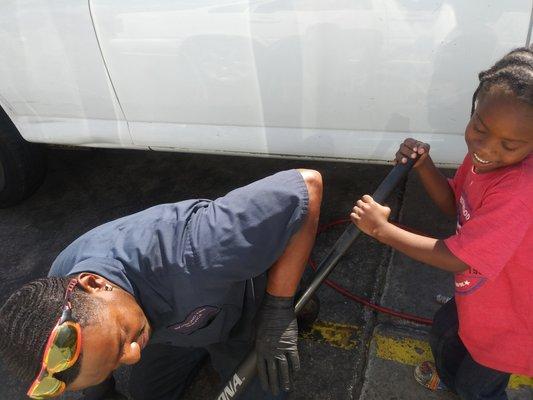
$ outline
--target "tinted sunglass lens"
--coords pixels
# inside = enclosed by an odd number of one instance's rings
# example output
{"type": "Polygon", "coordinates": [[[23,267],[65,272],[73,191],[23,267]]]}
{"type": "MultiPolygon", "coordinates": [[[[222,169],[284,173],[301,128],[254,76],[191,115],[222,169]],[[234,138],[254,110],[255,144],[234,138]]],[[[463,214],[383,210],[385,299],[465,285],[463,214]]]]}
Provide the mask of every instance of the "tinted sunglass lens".
{"type": "Polygon", "coordinates": [[[52,345],[49,351],[47,359],[47,366],[49,371],[54,372],[60,372],[71,366],[76,351],[78,338],[78,333],[76,329],[73,325],[65,323],[59,327],[52,345]]]}
{"type": "Polygon", "coordinates": [[[43,380],[40,381],[31,394],[31,398],[36,399],[45,399],[50,397],[56,394],[62,390],[64,383],[50,376],[46,376],[43,380]]]}

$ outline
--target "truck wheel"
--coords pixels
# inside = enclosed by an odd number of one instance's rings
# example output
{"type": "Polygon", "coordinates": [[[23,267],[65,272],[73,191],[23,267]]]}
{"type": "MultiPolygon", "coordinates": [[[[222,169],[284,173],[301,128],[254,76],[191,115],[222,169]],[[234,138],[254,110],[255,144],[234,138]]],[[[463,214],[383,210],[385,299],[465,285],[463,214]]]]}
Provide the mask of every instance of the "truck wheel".
{"type": "Polygon", "coordinates": [[[25,141],[20,135],[15,127],[0,108],[0,208],[5,208],[17,204],[31,195],[40,185],[44,179],[46,168],[46,163],[44,150],[39,146],[25,141]]]}

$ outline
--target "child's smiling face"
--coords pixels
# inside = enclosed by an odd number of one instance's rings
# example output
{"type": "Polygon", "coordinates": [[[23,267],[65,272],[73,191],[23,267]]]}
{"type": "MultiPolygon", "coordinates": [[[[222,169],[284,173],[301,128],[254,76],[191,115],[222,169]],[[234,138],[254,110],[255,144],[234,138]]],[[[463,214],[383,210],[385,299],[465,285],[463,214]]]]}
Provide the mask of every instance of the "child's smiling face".
{"type": "Polygon", "coordinates": [[[478,103],[465,132],[465,139],[476,173],[484,173],[520,162],[533,152],[533,106],[517,99],[514,94],[500,88],[493,88],[478,97],[478,103]]]}

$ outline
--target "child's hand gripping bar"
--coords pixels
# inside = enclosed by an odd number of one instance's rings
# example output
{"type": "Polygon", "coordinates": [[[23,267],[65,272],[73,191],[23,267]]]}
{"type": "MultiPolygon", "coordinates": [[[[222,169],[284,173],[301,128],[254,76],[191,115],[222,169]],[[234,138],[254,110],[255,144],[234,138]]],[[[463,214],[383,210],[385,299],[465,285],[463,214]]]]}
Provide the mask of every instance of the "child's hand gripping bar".
{"type": "MultiPolygon", "coordinates": [[[[295,308],[295,313],[298,314],[309,300],[314,293],[332,271],[341,257],[342,257],[361,232],[354,224],[350,224],[345,230],[326,256],[319,265],[312,281],[310,285],[297,301],[295,308]]],[[[251,351],[246,358],[239,366],[231,378],[217,396],[215,400],[232,400],[236,399],[241,395],[257,373],[256,364],[257,357],[255,351],[251,351]]],[[[401,163],[397,164],[385,178],[372,196],[376,202],[381,203],[386,199],[398,184],[408,173],[416,161],[416,159],[408,159],[407,163],[403,164],[401,163]]]]}

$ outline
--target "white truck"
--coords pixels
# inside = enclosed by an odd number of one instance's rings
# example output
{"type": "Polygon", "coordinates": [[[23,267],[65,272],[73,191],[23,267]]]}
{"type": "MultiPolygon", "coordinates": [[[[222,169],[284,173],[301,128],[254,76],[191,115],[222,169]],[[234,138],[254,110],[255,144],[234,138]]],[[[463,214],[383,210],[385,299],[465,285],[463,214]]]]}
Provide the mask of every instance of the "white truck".
{"type": "Polygon", "coordinates": [[[338,160],[360,162],[388,162],[404,137],[413,136],[432,143],[432,155],[441,166],[456,166],[464,156],[463,131],[468,120],[472,93],[477,85],[477,74],[512,48],[529,44],[531,32],[532,0],[84,0],[3,0],[0,5],[0,206],[9,206],[30,195],[44,177],[44,159],[37,143],[171,151],[338,160]]]}

